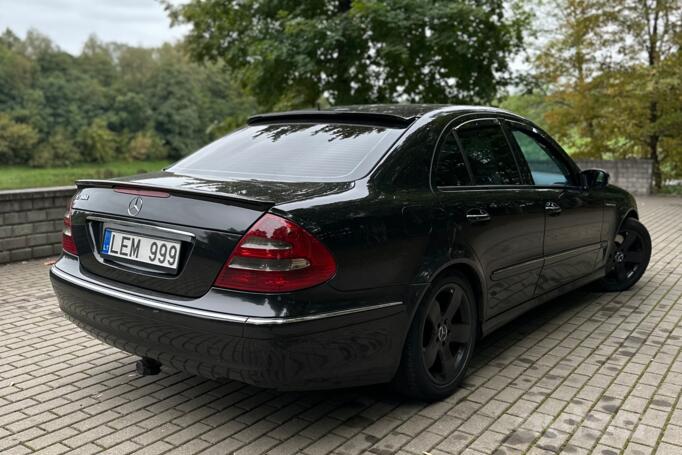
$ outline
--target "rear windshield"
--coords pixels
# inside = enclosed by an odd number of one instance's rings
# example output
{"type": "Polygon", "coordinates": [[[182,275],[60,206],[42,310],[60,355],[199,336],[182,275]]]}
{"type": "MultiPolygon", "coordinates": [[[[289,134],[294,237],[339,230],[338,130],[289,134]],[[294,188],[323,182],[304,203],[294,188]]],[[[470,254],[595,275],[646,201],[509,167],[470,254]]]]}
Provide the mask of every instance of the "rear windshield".
{"type": "Polygon", "coordinates": [[[168,171],[192,175],[213,176],[220,178],[253,179],[280,181],[351,181],[365,176],[399,137],[403,129],[367,125],[290,123],[249,126],[228,135],[208,145],[172,166],[168,171]]]}

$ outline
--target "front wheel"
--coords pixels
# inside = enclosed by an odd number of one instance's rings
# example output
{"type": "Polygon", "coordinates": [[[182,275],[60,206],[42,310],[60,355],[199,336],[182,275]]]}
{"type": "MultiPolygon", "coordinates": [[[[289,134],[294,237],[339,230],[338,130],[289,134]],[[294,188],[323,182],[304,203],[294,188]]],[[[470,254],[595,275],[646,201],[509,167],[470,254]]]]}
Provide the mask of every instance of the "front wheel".
{"type": "Polygon", "coordinates": [[[475,299],[471,287],[465,278],[458,274],[451,274],[435,281],[428,290],[417,311],[406,340],[400,367],[394,382],[399,392],[412,397],[429,401],[445,398],[454,392],[464,376],[475,346],[477,335],[477,316],[475,299]]]}
{"type": "Polygon", "coordinates": [[[651,254],[651,241],[649,233],[645,226],[634,218],[627,218],[623,223],[614,240],[613,254],[610,256],[606,275],[600,282],[601,288],[605,291],[624,291],[630,288],[639,280],[647,268],[651,254]]]}

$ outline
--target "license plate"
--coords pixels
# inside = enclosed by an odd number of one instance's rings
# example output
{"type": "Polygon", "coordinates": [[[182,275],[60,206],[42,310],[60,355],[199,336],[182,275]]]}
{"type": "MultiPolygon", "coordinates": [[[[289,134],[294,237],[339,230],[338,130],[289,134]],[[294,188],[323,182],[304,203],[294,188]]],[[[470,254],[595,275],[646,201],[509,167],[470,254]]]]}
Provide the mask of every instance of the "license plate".
{"type": "Polygon", "coordinates": [[[101,250],[101,254],[108,256],[127,259],[134,262],[152,265],[166,269],[176,270],[179,262],[180,242],[171,241],[148,237],[121,231],[112,230],[107,228],[104,232],[104,236],[101,250]]]}

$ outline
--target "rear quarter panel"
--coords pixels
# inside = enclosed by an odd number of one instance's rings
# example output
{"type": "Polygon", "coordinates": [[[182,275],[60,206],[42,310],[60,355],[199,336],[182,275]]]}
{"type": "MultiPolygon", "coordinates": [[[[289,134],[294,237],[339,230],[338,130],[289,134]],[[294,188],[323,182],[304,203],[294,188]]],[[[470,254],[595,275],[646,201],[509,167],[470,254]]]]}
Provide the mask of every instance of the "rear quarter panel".
{"type": "Polygon", "coordinates": [[[337,272],[330,285],[340,290],[345,291],[393,286],[403,286],[413,283],[421,260],[428,244],[431,229],[432,211],[427,205],[433,201],[422,201],[417,205],[411,204],[408,198],[396,195],[372,192],[365,182],[361,181],[350,191],[345,194],[277,206],[272,211],[292,219],[307,229],[329,248],[337,264],[337,272]]]}

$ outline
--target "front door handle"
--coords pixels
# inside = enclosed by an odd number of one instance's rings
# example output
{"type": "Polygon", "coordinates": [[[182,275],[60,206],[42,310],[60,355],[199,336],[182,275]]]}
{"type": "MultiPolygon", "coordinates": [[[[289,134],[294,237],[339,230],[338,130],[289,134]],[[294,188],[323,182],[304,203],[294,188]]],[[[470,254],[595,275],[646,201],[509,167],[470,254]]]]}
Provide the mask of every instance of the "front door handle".
{"type": "Polygon", "coordinates": [[[554,215],[554,216],[558,215],[562,212],[562,208],[561,207],[558,203],[549,201],[551,202],[545,202],[545,211],[550,215],[554,215]]]}
{"type": "Polygon", "coordinates": [[[490,214],[486,210],[482,209],[471,209],[466,213],[466,217],[468,221],[473,223],[480,222],[489,221],[491,218],[490,214]]]}

